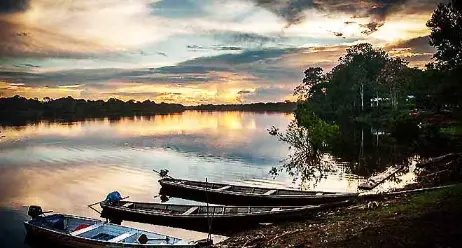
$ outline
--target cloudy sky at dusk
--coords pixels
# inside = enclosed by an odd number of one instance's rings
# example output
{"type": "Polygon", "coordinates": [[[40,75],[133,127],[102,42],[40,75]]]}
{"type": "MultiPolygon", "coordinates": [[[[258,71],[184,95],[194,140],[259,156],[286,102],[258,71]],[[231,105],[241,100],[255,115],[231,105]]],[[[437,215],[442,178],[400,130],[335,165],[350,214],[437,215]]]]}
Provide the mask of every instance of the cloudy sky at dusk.
{"type": "Polygon", "coordinates": [[[279,101],[291,98],[293,88],[301,82],[304,69],[311,66],[320,66],[326,69],[332,68],[349,45],[366,42],[382,47],[392,55],[404,57],[414,66],[421,66],[430,60],[433,50],[428,44],[429,31],[425,24],[440,1],[430,0],[145,0],[0,0],[0,96],[50,97],[55,98],[66,96],[89,99],[106,99],[110,98],[163,101],[187,104],[210,103],[235,103],[279,101]]]}

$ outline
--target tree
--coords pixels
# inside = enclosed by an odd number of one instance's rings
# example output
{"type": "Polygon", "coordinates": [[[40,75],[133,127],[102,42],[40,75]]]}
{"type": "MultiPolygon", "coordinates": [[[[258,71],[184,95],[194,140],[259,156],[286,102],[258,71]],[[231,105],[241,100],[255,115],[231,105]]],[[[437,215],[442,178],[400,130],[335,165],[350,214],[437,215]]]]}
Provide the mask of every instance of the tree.
{"type": "Polygon", "coordinates": [[[397,110],[399,98],[400,94],[402,94],[405,87],[405,82],[407,79],[407,71],[408,67],[407,66],[408,62],[399,58],[388,58],[385,65],[378,76],[378,82],[382,85],[388,90],[391,101],[391,105],[394,110],[397,110]]]}
{"type": "Polygon", "coordinates": [[[322,119],[326,121],[335,121],[339,119],[355,117],[371,109],[368,104],[373,97],[377,97],[381,86],[377,82],[377,78],[389,57],[382,49],[374,49],[371,44],[363,43],[348,48],[346,55],[339,59],[339,65],[335,66],[330,72],[324,73],[321,68],[308,68],[305,72],[305,76],[302,84],[296,88],[295,94],[299,96],[299,100],[305,100],[312,110],[322,119]]]}
{"type": "Polygon", "coordinates": [[[311,97],[312,95],[311,90],[314,86],[323,82],[326,80],[326,76],[324,73],[322,68],[318,67],[309,67],[304,73],[304,78],[302,84],[296,87],[293,94],[298,96],[298,100],[305,100],[311,97]]]}
{"type": "Polygon", "coordinates": [[[452,69],[462,66],[462,1],[458,0],[453,0],[446,4],[440,3],[430,19],[427,23],[427,27],[431,28],[430,44],[438,50],[433,57],[437,60],[439,66],[443,68],[452,69]]]}
{"type": "Polygon", "coordinates": [[[351,71],[353,85],[353,89],[356,89],[360,97],[361,112],[365,111],[365,101],[369,101],[371,98],[375,88],[373,84],[376,80],[375,80],[383,67],[388,57],[388,56],[382,49],[374,49],[372,45],[368,43],[360,43],[362,44],[354,45],[347,49],[347,54],[340,58],[340,63],[347,65],[347,69],[351,71]]]}

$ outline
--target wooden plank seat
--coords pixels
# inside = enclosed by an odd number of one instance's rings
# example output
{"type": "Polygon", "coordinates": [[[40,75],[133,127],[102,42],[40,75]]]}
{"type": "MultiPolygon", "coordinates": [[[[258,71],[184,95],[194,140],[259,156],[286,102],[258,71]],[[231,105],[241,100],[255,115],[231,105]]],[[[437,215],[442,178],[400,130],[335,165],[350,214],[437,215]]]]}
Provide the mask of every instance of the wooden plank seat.
{"type": "Polygon", "coordinates": [[[233,186],[228,185],[226,186],[224,186],[215,190],[219,191],[226,190],[231,188],[233,186]]]}
{"type": "Polygon", "coordinates": [[[102,226],[103,224],[101,223],[97,223],[99,224],[95,224],[82,229],[80,229],[76,231],[70,233],[70,235],[75,236],[77,236],[90,231],[98,228],[102,226]]]}
{"type": "Polygon", "coordinates": [[[274,194],[277,190],[268,190],[268,191],[263,194],[265,195],[270,195],[274,194]]]}
{"type": "Polygon", "coordinates": [[[130,202],[128,203],[126,203],[122,205],[122,206],[126,208],[130,208],[134,206],[134,203],[130,202]]]}
{"type": "Polygon", "coordinates": [[[198,209],[200,207],[194,206],[196,207],[192,207],[187,210],[187,211],[182,214],[183,215],[189,215],[198,209]]]}
{"type": "Polygon", "coordinates": [[[108,241],[109,242],[119,242],[132,236],[138,233],[136,232],[138,231],[132,231],[130,232],[124,233],[108,241]]]}

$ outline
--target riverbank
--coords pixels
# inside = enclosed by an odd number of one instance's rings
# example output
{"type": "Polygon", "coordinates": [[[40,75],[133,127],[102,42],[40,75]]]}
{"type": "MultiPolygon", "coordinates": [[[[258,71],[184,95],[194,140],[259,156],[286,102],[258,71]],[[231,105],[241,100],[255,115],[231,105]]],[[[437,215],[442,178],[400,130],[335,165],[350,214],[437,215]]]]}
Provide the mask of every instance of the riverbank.
{"type": "Polygon", "coordinates": [[[216,245],[221,248],[242,247],[351,247],[359,248],[364,247],[456,247],[460,245],[462,213],[460,209],[462,202],[462,183],[453,187],[412,195],[402,195],[390,197],[379,201],[360,202],[345,209],[323,213],[311,220],[274,225],[232,235],[228,240],[216,245]]]}

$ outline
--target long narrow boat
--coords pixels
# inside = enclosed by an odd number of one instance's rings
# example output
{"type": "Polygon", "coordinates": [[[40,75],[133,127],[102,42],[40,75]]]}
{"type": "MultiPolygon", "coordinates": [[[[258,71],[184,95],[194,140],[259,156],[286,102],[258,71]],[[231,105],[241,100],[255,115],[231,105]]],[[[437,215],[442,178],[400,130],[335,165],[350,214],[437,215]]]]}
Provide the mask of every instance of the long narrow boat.
{"type": "Polygon", "coordinates": [[[212,203],[215,204],[247,206],[252,205],[281,206],[299,206],[313,204],[320,204],[354,199],[359,195],[356,193],[309,191],[304,191],[281,189],[262,188],[258,187],[242,186],[218,183],[210,183],[198,181],[183,180],[170,178],[164,178],[158,181],[162,186],[160,194],[192,200],[212,203]]]}
{"type": "Polygon", "coordinates": [[[212,224],[211,232],[216,233],[227,233],[232,231],[241,230],[255,226],[261,223],[271,223],[288,220],[305,218],[322,210],[347,205],[349,201],[317,205],[280,207],[268,206],[251,206],[247,207],[229,206],[180,205],[172,204],[149,203],[125,201],[121,201],[115,203],[109,204],[102,202],[101,207],[103,208],[102,217],[110,219],[117,222],[125,220],[177,227],[199,231],[209,231],[209,224],[212,224]]]}
{"type": "Polygon", "coordinates": [[[192,248],[197,246],[177,238],[127,227],[107,223],[100,220],[93,219],[63,214],[57,214],[43,215],[40,208],[36,206],[32,206],[33,211],[29,210],[30,215],[33,219],[24,222],[28,237],[40,242],[47,241],[54,246],[75,247],[89,247],[135,247],[170,248],[192,248]]]}

